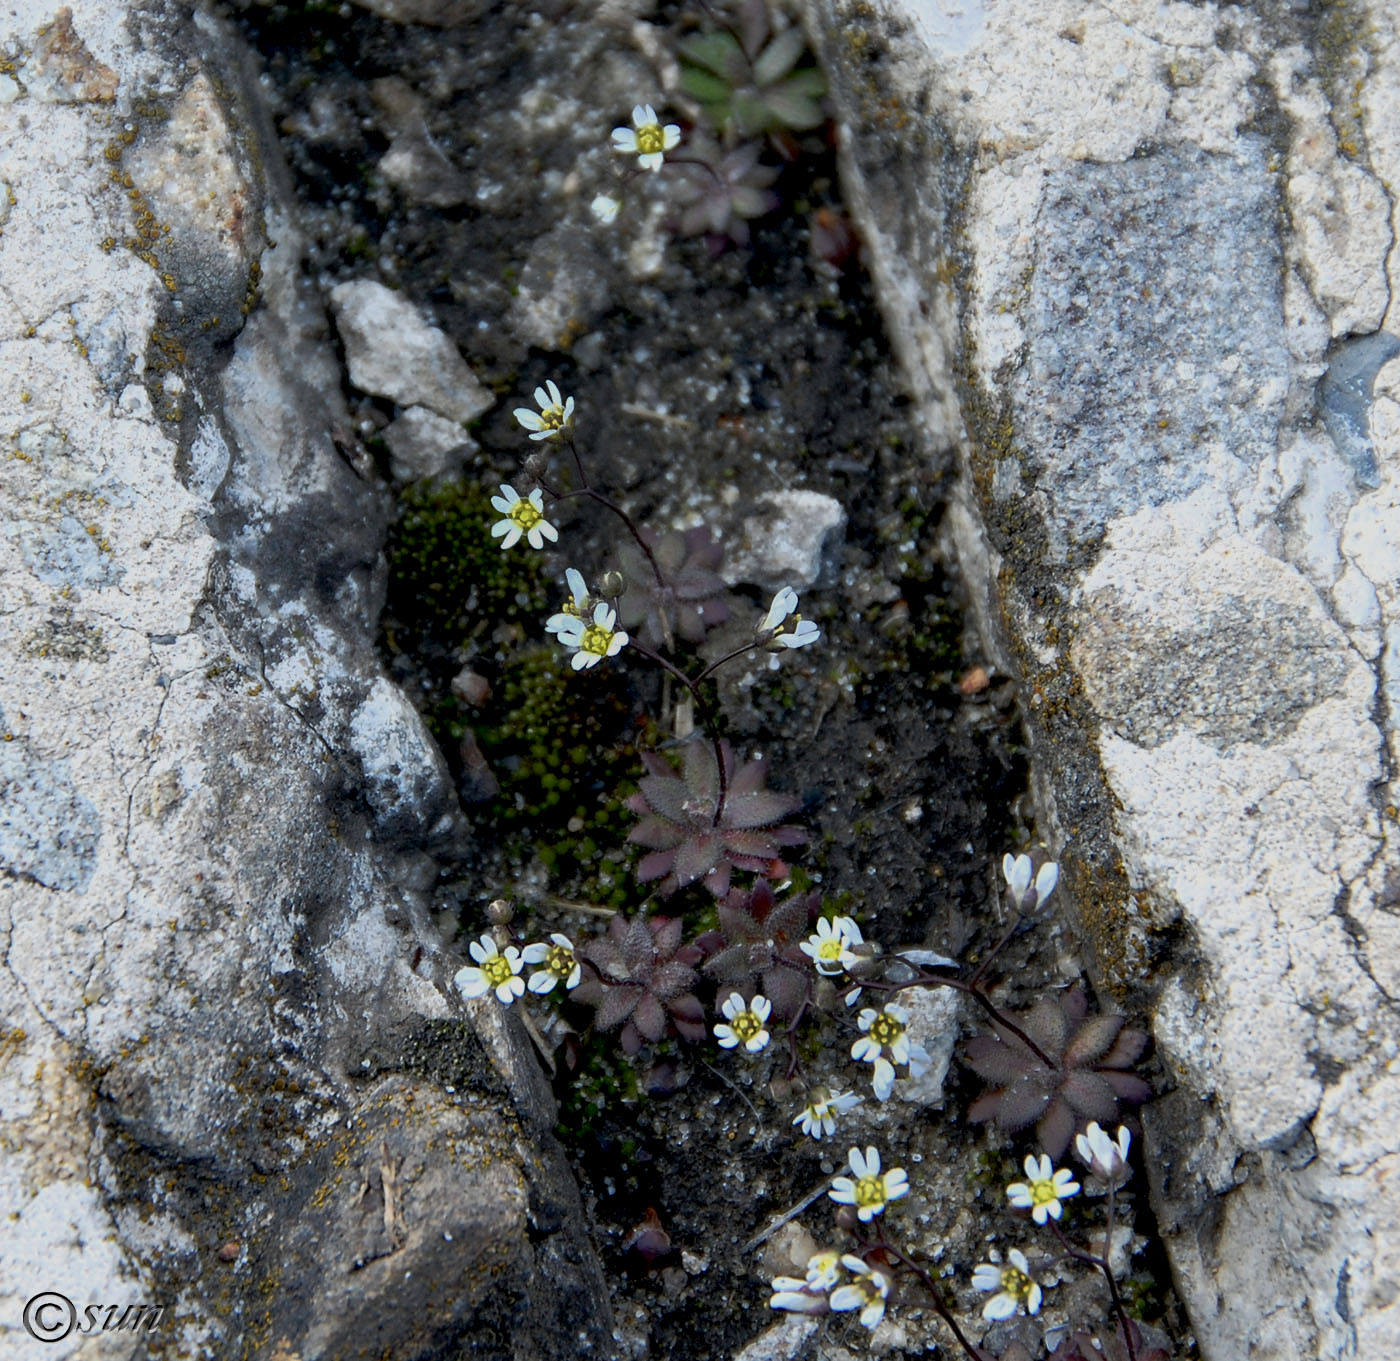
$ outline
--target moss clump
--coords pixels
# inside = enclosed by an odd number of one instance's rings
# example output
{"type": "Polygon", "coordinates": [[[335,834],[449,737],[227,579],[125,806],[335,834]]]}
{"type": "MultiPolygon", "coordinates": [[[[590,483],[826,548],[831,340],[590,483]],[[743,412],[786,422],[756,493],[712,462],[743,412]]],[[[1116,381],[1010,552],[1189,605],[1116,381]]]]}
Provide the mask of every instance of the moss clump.
{"type": "Polygon", "coordinates": [[[600,906],[625,906],[636,900],[625,842],[634,819],[623,806],[639,772],[634,745],[636,738],[630,698],[621,672],[600,670],[583,676],[570,671],[559,648],[535,647],[522,653],[506,670],[484,724],[476,728],[477,739],[501,787],[492,811],[507,845],[538,857],[563,895],[584,897],[600,906]]]}
{"type": "Polygon", "coordinates": [[[532,623],[543,614],[546,602],[541,570],[536,556],[528,551],[503,552],[488,530],[499,517],[490,504],[490,489],[473,481],[433,485],[421,484],[404,493],[401,518],[390,534],[386,549],[390,567],[388,604],[393,623],[385,628],[392,648],[411,651],[460,648],[477,635],[529,618],[532,623]]]}

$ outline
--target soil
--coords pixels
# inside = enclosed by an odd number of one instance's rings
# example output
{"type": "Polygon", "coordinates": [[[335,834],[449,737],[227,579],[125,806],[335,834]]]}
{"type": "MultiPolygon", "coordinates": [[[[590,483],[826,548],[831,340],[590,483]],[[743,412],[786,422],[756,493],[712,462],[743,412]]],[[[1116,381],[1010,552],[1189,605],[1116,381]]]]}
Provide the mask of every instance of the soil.
{"type": "MultiPolygon", "coordinates": [[[[918,431],[858,253],[831,248],[845,229],[829,128],[783,140],[776,211],[754,224],[749,245],[667,232],[666,173],[624,179],[606,133],[656,81],[629,34],[584,5],[486,6],[467,28],[402,26],[347,6],[242,4],[231,11],[260,55],[322,284],[369,277],[400,290],[434,316],[499,402],[470,432],[475,442],[460,479],[398,487],[404,512],[392,536],[383,646],[391,671],[421,706],[459,779],[473,834],[439,877],[443,919],[479,935],[492,899],[512,902],[522,935],[561,930],[581,940],[603,924],[570,904],[682,916],[693,931],[714,925],[713,900],[697,885],[663,901],[637,879],[623,800],[642,773],[635,748],[676,746],[676,689],[637,657],[576,676],[541,624],[561,604],[566,565],[597,579],[621,526],[598,506],[561,506],[557,549],[502,553],[490,539],[487,497],[537,451],[510,413],[548,378],[577,401],[577,446],[593,483],[608,488],[639,523],[662,530],[702,525],[732,544],[769,493],[797,487],[834,496],[848,516],[844,538],[801,603],[823,632],[816,648],[731,664],[715,691],[724,729],[743,756],[765,755],[771,787],[800,796],[809,843],[790,856],[795,887],[813,889],[887,947],[919,945],[974,961],[1003,933],[998,874],[1002,852],[1025,843],[1026,769],[1010,679],[973,674],[982,663],[962,616],[956,574],[936,547],[953,464],[918,431]],[[550,298],[551,261],[581,271],[581,302],[546,346],[528,308],[550,298]],[[417,186],[388,183],[379,162],[405,136],[436,150],[417,186]],[[594,221],[585,206],[601,190],[620,190],[625,210],[611,227],[594,221]],[[465,668],[490,686],[469,705],[451,686],[465,668]]],[[[730,1356],[774,1321],[767,1305],[773,1246],[748,1247],[773,1217],[819,1189],[854,1141],[878,1143],[916,1188],[897,1216],[908,1248],[949,1271],[959,1302],[976,1307],[967,1278],[993,1236],[1024,1242],[1000,1191],[1013,1150],[961,1117],[977,1084],[955,1064],[942,1112],[876,1104],[848,1052],[854,1024],[842,1013],[805,1032],[802,1051],[810,1078],[867,1092],[834,1148],[805,1139],[790,1123],[799,1101],[770,1087],[787,1064],[669,1040],[629,1062],[610,1037],[567,1038],[579,1012],[535,1007],[556,1048],[562,1126],[611,1282],[623,1352],[684,1360],[730,1356]]],[[[1014,1006],[1078,974],[1072,943],[1052,921],[1018,936],[999,958],[999,998],[1014,1006]]],[[[947,1336],[911,1288],[893,1310],[888,1355],[914,1355],[947,1336]]],[[[772,585],[739,582],[728,598],[732,618],[705,641],[707,657],[740,642],[766,608],[772,585]]],[[[361,438],[389,477],[381,433],[395,409],[347,388],[361,438]]],[[[674,7],[649,16],[663,48],[699,14],[674,7]]],[[[863,1351],[868,1334],[849,1317],[824,1323],[831,1339],[863,1351]]],[[[834,1241],[829,1205],[820,1199],[801,1218],[822,1241],[834,1241]]],[[[1059,1295],[1087,1299],[1097,1284],[1075,1267],[1059,1295]]],[[[565,456],[557,448],[544,476],[567,480],[565,456]]]]}

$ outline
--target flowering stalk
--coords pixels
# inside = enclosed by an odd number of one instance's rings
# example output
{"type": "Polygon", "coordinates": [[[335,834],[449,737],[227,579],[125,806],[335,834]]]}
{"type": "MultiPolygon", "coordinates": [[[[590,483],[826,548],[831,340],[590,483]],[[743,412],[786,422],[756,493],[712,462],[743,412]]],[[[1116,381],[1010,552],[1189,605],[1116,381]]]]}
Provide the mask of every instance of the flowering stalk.
{"type": "Polygon", "coordinates": [[[973,1345],[962,1330],[957,1320],[944,1299],[941,1291],[928,1272],[903,1251],[885,1238],[865,1244],[866,1252],[872,1254],[878,1251],[885,1254],[916,1277],[924,1287],[935,1311],[948,1327],[965,1354],[974,1361],[983,1361],[983,1355],[973,1345]]]}
{"type": "MultiPolygon", "coordinates": [[[[1050,1227],[1068,1256],[1099,1269],[1107,1281],[1115,1317],[1126,1344],[1129,1361],[1137,1361],[1128,1318],[1108,1257],[1101,1257],[1074,1246],[1068,1239],[1057,1223],[1051,1222],[1050,1227]]],[[[1112,1251],[1111,1243],[1114,1213],[1114,1191],[1110,1183],[1106,1210],[1105,1239],[1106,1253],[1112,1251]]]]}

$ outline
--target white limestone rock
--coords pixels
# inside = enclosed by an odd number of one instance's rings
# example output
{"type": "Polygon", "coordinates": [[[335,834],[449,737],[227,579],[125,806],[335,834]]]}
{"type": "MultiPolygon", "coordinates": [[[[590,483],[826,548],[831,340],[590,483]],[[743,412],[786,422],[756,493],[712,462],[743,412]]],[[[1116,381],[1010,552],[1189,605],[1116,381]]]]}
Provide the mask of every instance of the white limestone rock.
{"type": "Polygon", "coordinates": [[[337,285],[329,294],[352,383],[363,391],[391,399],[403,406],[421,406],[459,423],[467,424],[494,404],[494,398],[471,372],[451,338],[424,318],[418,307],[375,280],[355,280],[337,285]]]}
{"type": "Polygon", "coordinates": [[[1004,6],[890,0],[868,12],[812,0],[807,11],[830,63],[842,130],[843,169],[892,336],[933,442],[960,441],[966,471],[946,521],[994,660],[1023,672],[1038,797],[1101,975],[1135,990],[1178,1088],[1145,1112],[1156,1210],[1205,1361],[1385,1361],[1400,1353],[1400,1196],[1386,1184],[1400,1158],[1399,880],[1393,773],[1400,765],[1400,366],[1384,336],[1331,344],[1382,327],[1400,337],[1388,280],[1400,276],[1395,185],[1400,182],[1400,42],[1385,6],[1362,3],[1320,30],[1295,13],[1138,2],[1097,11],[1063,0],[1004,6]],[[1177,953],[1142,977],[1154,930],[1175,922],[1177,953]],[[899,157],[889,155],[889,110],[900,112],[899,157]],[[879,42],[848,41],[864,24],[879,42]]]}

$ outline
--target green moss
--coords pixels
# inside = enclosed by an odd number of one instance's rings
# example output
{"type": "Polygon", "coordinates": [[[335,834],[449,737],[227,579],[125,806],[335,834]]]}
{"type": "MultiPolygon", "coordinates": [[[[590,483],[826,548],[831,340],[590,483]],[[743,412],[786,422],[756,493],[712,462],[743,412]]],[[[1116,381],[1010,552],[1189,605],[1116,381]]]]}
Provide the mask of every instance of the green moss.
{"type": "Polygon", "coordinates": [[[490,505],[491,489],[474,481],[435,485],[421,484],[404,493],[401,517],[389,536],[386,550],[390,566],[389,609],[396,624],[406,636],[389,637],[391,648],[413,650],[426,643],[449,650],[503,624],[538,618],[547,604],[538,557],[527,550],[503,552],[490,534],[490,525],[500,518],[490,505]]]}

